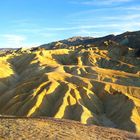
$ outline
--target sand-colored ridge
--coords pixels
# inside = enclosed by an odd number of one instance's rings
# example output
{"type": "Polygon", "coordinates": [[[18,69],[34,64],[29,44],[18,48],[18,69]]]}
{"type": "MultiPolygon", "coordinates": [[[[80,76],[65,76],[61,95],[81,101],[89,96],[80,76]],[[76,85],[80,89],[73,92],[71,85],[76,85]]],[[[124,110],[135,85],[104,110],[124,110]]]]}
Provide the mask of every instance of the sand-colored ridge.
{"type": "Polygon", "coordinates": [[[85,124],[93,124],[110,127],[113,127],[133,132],[140,133],[140,62],[138,57],[132,56],[134,50],[117,46],[112,46],[90,47],[86,48],[79,46],[73,48],[48,50],[43,49],[39,49],[35,51],[31,51],[17,52],[13,54],[9,54],[0,57],[0,63],[2,66],[0,69],[0,114],[5,115],[23,116],[30,117],[44,116],[65,119],[75,120],[85,124]]]}
{"type": "Polygon", "coordinates": [[[111,128],[101,127],[93,125],[84,125],[78,122],[70,120],[59,119],[47,118],[49,117],[30,118],[8,117],[0,117],[0,139],[9,140],[25,139],[36,140],[36,139],[41,140],[65,140],[86,140],[115,140],[140,140],[140,135],[136,135],[136,134],[111,128]]]}

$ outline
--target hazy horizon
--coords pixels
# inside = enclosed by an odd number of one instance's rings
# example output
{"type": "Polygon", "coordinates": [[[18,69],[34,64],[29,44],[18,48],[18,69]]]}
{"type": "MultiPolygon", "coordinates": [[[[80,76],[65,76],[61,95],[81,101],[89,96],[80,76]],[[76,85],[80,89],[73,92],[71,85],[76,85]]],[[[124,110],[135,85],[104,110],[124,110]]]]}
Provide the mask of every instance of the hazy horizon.
{"type": "Polygon", "coordinates": [[[20,1],[16,0],[4,0],[6,1],[1,1],[0,12],[1,21],[0,26],[1,33],[0,34],[0,48],[7,48],[28,47],[36,46],[58,40],[65,39],[75,36],[91,36],[95,37],[104,36],[110,34],[119,34],[128,31],[133,31],[140,30],[140,1],[138,0],[94,0],[59,0],[61,1],[53,0],[29,0],[31,1],[23,0],[20,1]]]}

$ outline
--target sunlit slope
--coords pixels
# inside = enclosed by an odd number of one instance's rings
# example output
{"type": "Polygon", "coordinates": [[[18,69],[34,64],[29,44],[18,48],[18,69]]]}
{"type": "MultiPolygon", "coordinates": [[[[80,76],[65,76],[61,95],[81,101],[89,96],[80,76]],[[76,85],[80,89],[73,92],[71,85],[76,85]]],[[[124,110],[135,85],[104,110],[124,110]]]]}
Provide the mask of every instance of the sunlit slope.
{"type": "Polygon", "coordinates": [[[134,50],[126,47],[118,46],[111,46],[93,47],[88,44],[88,48],[81,46],[72,47],[69,49],[46,50],[42,49],[34,51],[14,52],[13,54],[9,54],[0,57],[0,114],[6,115],[27,116],[47,116],[57,118],[62,118],[76,120],[86,124],[95,124],[105,126],[114,127],[126,130],[140,133],[140,58],[134,56],[134,50]]]}

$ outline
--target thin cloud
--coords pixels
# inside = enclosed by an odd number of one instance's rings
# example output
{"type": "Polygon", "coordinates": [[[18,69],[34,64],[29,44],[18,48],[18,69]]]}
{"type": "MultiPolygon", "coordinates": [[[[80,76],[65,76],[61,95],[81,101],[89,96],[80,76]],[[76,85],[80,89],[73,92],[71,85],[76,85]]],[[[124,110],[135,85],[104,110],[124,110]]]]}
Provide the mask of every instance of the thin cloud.
{"type": "Polygon", "coordinates": [[[132,12],[130,13],[135,12],[140,12],[140,6],[125,6],[127,7],[121,6],[116,6],[114,7],[104,7],[102,8],[96,7],[93,9],[94,8],[87,10],[80,11],[73,13],[72,12],[69,16],[68,14],[68,18],[70,18],[86,15],[90,15],[99,13],[103,13],[103,14],[108,11],[114,11],[112,12],[116,11],[120,12],[120,11],[124,13],[125,11],[132,12]]]}
{"type": "Polygon", "coordinates": [[[20,35],[7,34],[3,34],[5,35],[1,35],[8,41],[19,42],[26,40],[24,39],[26,38],[20,35]]]}
{"type": "Polygon", "coordinates": [[[26,40],[26,37],[21,35],[9,34],[2,34],[0,35],[1,39],[0,38],[1,42],[3,42],[6,46],[4,47],[16,47],[14,48],[19,47],[20,47],[22,43],[26,40]]]}
{"type": "Polygon", "coordinates": [[[71,1],[71,3],[76,4],[89,5],[112,5],[126,3],[134,1],[135,0],[86,0],[84,1],[71,1]]]}
{"type": "Polygon", "coordinates": [[[47,36],[53,36],[55,32],[56,32],[65,31],[74,31],[72,30],[76,31],[74,30],[85,29],[99,28],[108,27],[116,27],[119,25],[112,23],[114,24],[110,24],[104,25],[105,24],[91,25],[92,24],[88,25],[82,25],[82,24],[78,26],[63,27],[49,27],[39,28],[29,29],[31,28],[25,29],[17,29],[17,31],[27,33],[25,32],[30,33],[34,33],[45,34],[47,36]],[[49,32],[54,32],[54,33],[49,34],[49,32]]]}
{"type": "Polygon", "coordinates": [[[129,15],[125,15],[111,16],[105,16],[101,18],[105,21],[106,19],[108,22],[111,21],[116,21],[120,22],[121,20],[121,22],[125,21],[129,22],[127,21],[135,20],[137,22],[140,18],[140,14],[127,14],[129,15]]]}
{"type": "Polygon", "coordinates": [[[97,28],[110,27],[116,27],[119,25],[115,24],[108,24],[106,25],[100,24],[96,25],[83,25],[71,27],[67,27],[63,28],[59,27],[49,28],[45,28],[42,30],[46,31],[44,30],[49,31],[68,31],[82,29],[90,29],[97,28]]]}
{"type": "Polygon", "coordinates": [[[88,36],[99,37],[107,35],[107,32],[99,31],[92,30],[88,29],[82,29],[78,31],[78,33],[77,31],[75,35],[78,36],[88,36]]]}

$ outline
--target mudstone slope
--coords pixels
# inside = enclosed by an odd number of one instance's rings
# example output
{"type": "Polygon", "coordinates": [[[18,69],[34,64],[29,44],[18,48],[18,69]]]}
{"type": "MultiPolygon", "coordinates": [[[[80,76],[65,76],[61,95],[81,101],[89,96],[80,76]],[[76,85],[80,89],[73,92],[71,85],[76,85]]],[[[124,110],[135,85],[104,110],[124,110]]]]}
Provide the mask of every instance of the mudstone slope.
{"type": "MultiPolygon", "coordinates": [[[[125,35],[120,35],[117,39],[112,35],[98,39],[90,42],[93,38],[83,38],[79,37],[66,40],[64,42],[73,42],[67,44],[61,41],[53,43],[49,46],[44,45],[36,48],[26,49],[21,49],[3,52],[0,55],[0,115],[6,115],[30,117],[49,117],[79,121],[84,124],[90,124],[121,129],[133,132],[140,134],[140,60],[138,44],[138,39],[132,41],[130,37],[130,33],[125,33],[125,35]],[[78,40],[78,45],[73,43],[78,40]],[[134,46],[129,45],[130,42],[134,46]]],[[[137,31],[131,34],[139,35],[137,31]]]]}

